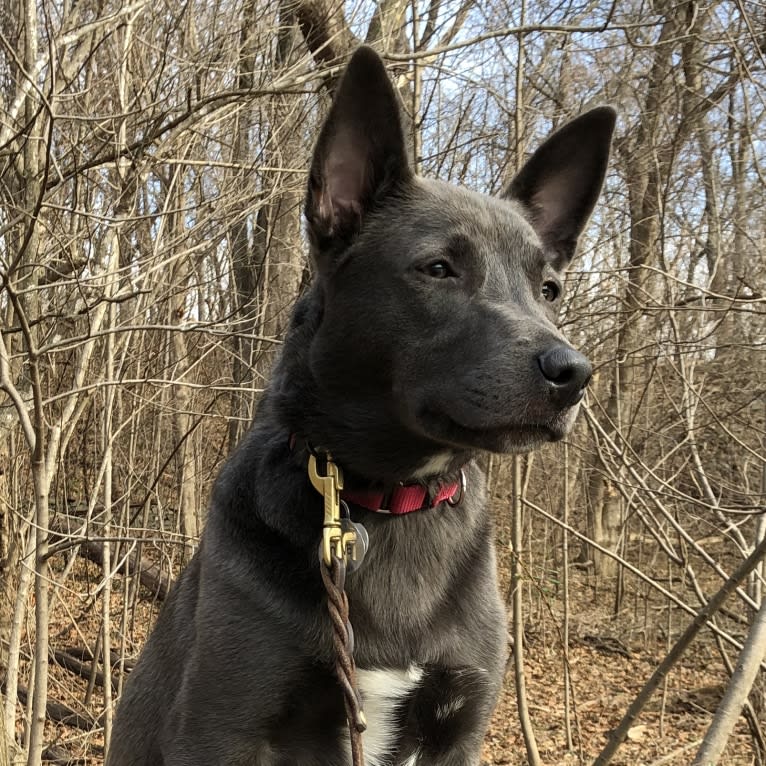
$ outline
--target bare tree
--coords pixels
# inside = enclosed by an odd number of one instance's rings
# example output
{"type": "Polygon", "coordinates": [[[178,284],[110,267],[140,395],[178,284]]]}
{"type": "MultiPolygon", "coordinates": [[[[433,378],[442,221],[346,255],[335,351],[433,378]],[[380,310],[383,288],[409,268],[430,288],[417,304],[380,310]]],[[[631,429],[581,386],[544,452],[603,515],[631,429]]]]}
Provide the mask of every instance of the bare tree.
{"type": "MultiPolygon", "coordinates": [[[[613,102],[620,110],[619,133],[607,187],[570,274],[561,326],[597,367],[586,411],[567,446],[567,486],[554,448],[525,463],[514,539],[517,641],[538,622],[557,635],[558,583],[566,573],[565,655],[576,656],[584,602],[600,610],[607,594],[615,619],[603,632],[627,621],[648,652],[672,643],[665,626],[681,630],[763,540],[766,478],[763,336],[766,332],[766,184],[758,141],[764,126],[763,9],[721,3],[525,4],[433,0],[337,5],[324,0],[164,3],[77,2],[53,6],[28,1],[0,3],[0,672],[5,740],[15,762],[38,763],[63,702],[88,733],[85,741],[60,722],[58,746],[97,762],[113,704],[171,577],[197,546],[208,492],[219,462],[252,418],[290,309],[309,274],[299,221],[306,164],[316,129],[349,51],[365,40],[383,52],[401,96],[417,170],[487,191],[499,190],[530,148],[561,121],[598,102],[613,102]],[[567,570],[561,530],[583,542],[583,559],[567,570]],[[49,659],[72,651],[87,681],[49,659]]],[[[735,669],[744,634],[762,606],[763,564],[704,627],[721,674],[735,669]]],[[[509,504],[514,470],[494,459],[491,472],[504,576],[511,573],[509,504]]],[[[759,672],[745,708],[754,754],[760,753],[759,672]]],[[[533,676],[526,676],[531,725],[540,711],[533,676]]],[[[570,744],[586,758],[596,756],[594,738],[570,744]]],[[[567,683],[582,693],[582,671],[572,664],[567,683]]],[[[533,643],[519,670],[539,659],[533,643]]]]}

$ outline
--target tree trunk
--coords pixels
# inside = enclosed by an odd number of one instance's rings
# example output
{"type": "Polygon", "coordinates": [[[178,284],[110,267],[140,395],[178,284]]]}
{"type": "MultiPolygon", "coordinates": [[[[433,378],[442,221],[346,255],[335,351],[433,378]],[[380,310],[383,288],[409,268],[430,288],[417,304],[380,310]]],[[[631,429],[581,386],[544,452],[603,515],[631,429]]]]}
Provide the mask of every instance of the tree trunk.
{"type": "MultiPolygon", "coordinates": [[[[20,568],[20,549],[18,544],[17,531],[9,500],[7,474],[10,469],[9,452],[7,442],[4,438],[0,443],[0,677],[6,678],[10,637],[14,606],[17,579],[16,574],[20,568]]],[[[16,751],[14,726],[7,728],[4,714],[6,701],[0,689],[0,766],[11,766],[16,751]]]]}
{"type": "MultiPolygon", "coordinates": [[[[635,145],[618,147],[623,149],[630,206],[630,239],[626,286],[622,299],[622,318],[617,337],[614,371],[606,407],[606,414],[611,431],[626,440],[630,438],[630,427],[634,414],[633,396],[640,364],[634,353],[644,343],[646,330],[642,321],[642,313],[647,301],[649,267],[656,263],[660,228],[660,203],[667,164],[659,155],[661,106],[674,80],[671,76],[677,29],[680,23],[675,13],[670,13],[664,23],[657,43],[646,96],[637,130],[629,131],[636,136],[635,145]]],[[[589,533],[596,542],[612,551],[616,551],[622,529],[622,504],[619,494],[610,487],[609,471],[595,451],[589,469],[588,489],[589,533]]],[[[594,549],[592,553],[596,575],[610,577],[616,574],[616,562],[594,549]]]]}
{"type": "MultiPolygon", "coordinates": [[[[308,267],[300,234],[302,207],[305,190],[305,178],[292,172],[291,168],[307,166],[308,157],[300,132],[302,97],[294,94],[277,94],[271,100],[269,111],[268,165],[275,169],[267,178],[266,190],[268,202],[261,210],[255,242],[255,261],[259,265],[258,282],[258,300],[261,319],[261,333],[267,338],[281,338],[287,326],[292,307],[308,267]]],[[[285,2],[280,9],[278,38],[274,66],[276,73],[289,69],[297,59],[299,38],[297,24],[290,4],[285,2]]],[[[262,345],[255,360],[258,381],[267,381],[274,358],[274,346],[262,345]]]]}
{"type": "MultiPolygon", "coordinates": [[[[231,395],[231,416],[229,422],[229,441],[231,449],[247,429],[254,413],[255,393],[254,361],[258,328],[257,271],[249,233],[248,213],[245,204],[236,204],[232,211],[232,223],[229,229],[228,238],[235,290],[236,331],[232,333],[233,353],[233,389],[231,395]]],[[[255,32],[259,11],[258,0],[249,0],[243,11],[240,35],[240,60],[238,68],[237,87],[246,92],[254,87],[254,73],[256,46],[255,32]]],[[[246,170],[250,149],[251,108],[243,105],[235,117],[232,159],[234,182],[245,188],[255,183],[251,173],[246,170]]]]}

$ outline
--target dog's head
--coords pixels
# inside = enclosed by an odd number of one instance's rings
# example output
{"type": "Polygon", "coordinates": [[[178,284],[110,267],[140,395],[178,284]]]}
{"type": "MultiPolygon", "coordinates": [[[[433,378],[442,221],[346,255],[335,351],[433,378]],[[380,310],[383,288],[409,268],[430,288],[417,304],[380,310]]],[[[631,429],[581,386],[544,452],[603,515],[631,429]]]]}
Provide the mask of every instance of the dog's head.
{"type": "MultiPolygon", "coordinates": [[[[555,324],[562,288],[562,276],[601,190],[616,116],[611,107],[596,108],[562,127],[536,151],[498,199],[414,176],[409,165],[396,96],[381,61],[370,48],[361,48],[351,60],[319,138],[312,163],[305,211],[316,269],[321,319],[307,355],[318,398],[327,413],[404,452],[415,450],[426,471],[451,454],[473,450],[522,451],[563,437],[570,429],[592,371],[588,360],[570,346],[555,324]]],[[[342,460],[343,446],[328,444],[342,460]]]]}

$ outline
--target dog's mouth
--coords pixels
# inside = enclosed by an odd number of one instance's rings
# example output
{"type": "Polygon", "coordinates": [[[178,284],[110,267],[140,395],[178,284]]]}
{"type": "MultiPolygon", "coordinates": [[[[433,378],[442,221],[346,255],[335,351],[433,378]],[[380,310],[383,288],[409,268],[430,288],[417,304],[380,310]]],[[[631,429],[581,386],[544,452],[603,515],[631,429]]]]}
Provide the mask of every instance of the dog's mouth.
{"type": "Polygon", "coordinates": [[[564,411],[544,423],[522,423],[515,421],[507,421],[495,423],[469,424],[460,421],[451,413],[446,413],[430,408],[423,408],[418,419],[425,435],[452,447],[477,449],[500,453],[526,452],[536,448],[545,443],[558,441],[564,438],[569,432],[575,414],[564,411]]]}

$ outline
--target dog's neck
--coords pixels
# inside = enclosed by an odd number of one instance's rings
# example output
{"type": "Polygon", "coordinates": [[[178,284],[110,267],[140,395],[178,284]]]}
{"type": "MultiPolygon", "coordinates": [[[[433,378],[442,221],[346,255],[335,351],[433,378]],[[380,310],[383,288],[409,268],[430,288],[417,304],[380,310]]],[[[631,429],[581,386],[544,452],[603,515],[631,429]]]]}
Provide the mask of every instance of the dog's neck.
{"type": "MultiPolygon", "coordinates": [[[[466,471],[463,465],[457,470],[451,470],[452,462],[445,464],[440,464],[442,471],[425,473],[407,482],[401,481],[391,485],[378,480],[355,476],[350,472],[342,472],[346,479],[344,488],[341,492],[341,499],[349,504],[366,510],[393,515],[401,515],[431,509],[444,502],[456,506],[462,499],[466,490],[466,471]]],[[[319,461],[327,461],[328,453],[323,450],[314,448],[308,441],[295,434],[290,434],[289,441],[290,450],[293,454],[297,453],[299,462],[308,462],[310,453],[319,461]]]]}
{"type": "Polygon", "coordinates": [[[322,393],[323,387],[313,377],[310,361],[312,339],[321,321],[322,312],[316,289],[312,289],[297,305],[280,360],[276,364],[267,396],[276,411],[286,439],[292,434],[300,435],[301,439],[332,453],[345,472],[351,485],[362,487],[379,487],[388,490],[402,484],[419,484],[438,494],[440,484],[458,482],[460,469],[474,457],[473,452],[444,447],[411,432],[390,413],[380,407],[378,398],[369,397],[362,402],[329,403],[322,393]]]}

